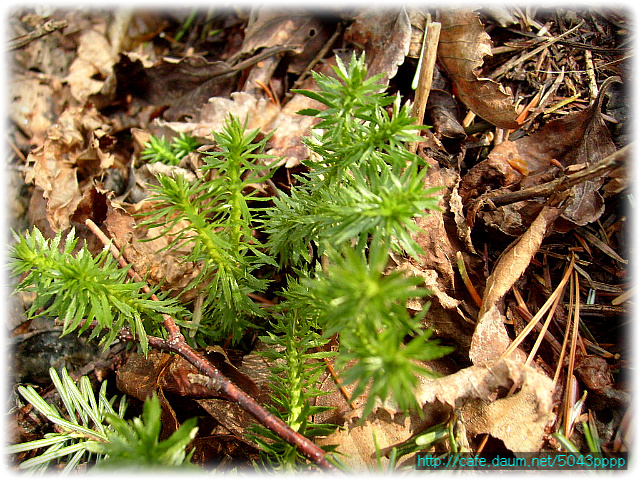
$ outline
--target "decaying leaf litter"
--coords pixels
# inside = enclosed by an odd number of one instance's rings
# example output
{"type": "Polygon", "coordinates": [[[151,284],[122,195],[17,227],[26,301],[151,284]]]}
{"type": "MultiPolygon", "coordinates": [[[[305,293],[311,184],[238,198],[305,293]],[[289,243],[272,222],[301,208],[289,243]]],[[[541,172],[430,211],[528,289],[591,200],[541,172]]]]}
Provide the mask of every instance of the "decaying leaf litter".
{"type": "MultiPolygon", "coordinates": [[[[583,448],[583,421],[596,426],[606,453],[628,449],[629,353],[624,326],[632,304],[628,238],[630,194],[626,167],[630,159],[629,66],[631,17],[624,11],[492,7],[473,10],[372,9],[281,12],[264,8],[193,12],[17,10],[10,17],[11,42],[10,165],[11,226],[17,231],[35,225],[49,237],[72,226],[95,252],[103,248],[84,223],[89,218],[107,232],[129,263],[152,283],[180,293],[197,273],[199,265],[182,263],[174,251],[158,253],[170,238],[142,242],[155,233],[137,230],[135,214],[150,208],[145,199],[157,165],[139,160],[149,135],[172,137],[188,132],[208,146],[231,113],[270,137],[268,153],[277,157],[278,169],[267,189],[287,191],[310,151],[301,140],[313,127],[314,119],[296,113],[319,104],[292,89],[313,87],[310,70],[330,74],[335,58],[365,51],[370,74],[382,74],[391,91],[410,99],[427,24],[441,29],[431,48],[438,49],[423,123],[431,126],[416,150],[430,167],[425,184],[443,186],[442,210],[416,220],[421,229],[414,237],[426,253],[418,261],[397,254],[390,258],[388,268],[420,276],[433,294],[425,322],[441,340],[456,347],[455,353],[428,366],[442,375],[438,380],[424,379],[415,393],[424,415],[405,415],[392,405],[380,405],[364,423],[358,422],[362,398],[351,407],[327,372],[319,387],[330,393],[317,401],[334,408],[317,422],[330,421],[343,427],[330,437],[314,439],[318,446],[336,444],[354,469],[375,468],[377,446],[383,453],[442,421],[466,432],[463,445],[471,451],[521,452],[559,449],[552,432],[562,432],[583,448]],[[567,413],[586,391],[587,402],[568,425],[567,413]],[[574,335],[577,310],[581,329],[574,335]]],[[[73,352],[62,358],[48,352],[46,363],[100,379],[116,375],[118,390],[142,401],[152,390],[161,393],[164,432],[169,435],[184,419],[201,413],[205,427],[195,442],[197,464],[257,459],[257,448],[246,435],[253,418],[238,406],[188,380],[193,368],[185,361],[157,351],[145,359],[118,344],[90,358],[76,353],[88,347],[65,336],[65,346],[32,343],[57,330],[55,323],[21,321],[21,312],[31,299],[12,297],[11,340],[19,354],[58,350],[73,352]]],[[[255,353],[255,339],[246,339],[244,350],[212,345],[204,354],[245,392],[261,403],[269,402],[264,365],[255,353]]],[[[12,444],[38,437],[43,421],[22,408],[15,409],[10,432],[12,444]]],[[[47,390],[43,365],[20,357],[11,370],[16,382],[38,382],[47,390]]],[[[195,178],[201,153],[192,153],[173,169],[195,178]]],[[[447,451],[447,440],[430,447],[432,451],[447,451]]],[[[186,291],[185,300],[197,299],[197,292],[186,291]]],[[[277,302],[275,297],[255,301],[277,302]]]]}

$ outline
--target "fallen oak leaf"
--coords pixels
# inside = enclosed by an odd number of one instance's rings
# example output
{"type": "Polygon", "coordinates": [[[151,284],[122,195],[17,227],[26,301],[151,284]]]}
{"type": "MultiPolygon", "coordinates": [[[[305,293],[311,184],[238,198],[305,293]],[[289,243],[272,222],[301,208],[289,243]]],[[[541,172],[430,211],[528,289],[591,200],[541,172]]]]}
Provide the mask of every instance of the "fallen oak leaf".
{"type": "MultiPolygon", "coordinates": [[[[427,410],[429,404],[435,401],[439,401],[454,408],[460,408],[470,400],[495,400],[499,389],[521,388],[527,383],[532,385],[543,384],[551,380],[532,367],[510,358],[502,358],[486,366],[471,366],[450,375],[433,379],[422,376],[415,392],[417,402],[427,410]]],[[[550,389],[543,388],[537,389],[536,402],[538,406],[538,411],[543,413],[551,411],[553,407],[552,393],[550,389]]]]}
{"type": "Polygon", "coordinates": [[[104,120],[95,108],[71,107],[62,113],[55,123],[47,128],[43,144],[31,151],[27,159],[28,168],[25,177],[26,184],[32,182],[42,189],[44,198],[47,199],[46,217],[54,233],[70,227],[70,219],[81,201],[85,190],[92,187],[92,179],[102,173],[114,163],[114,156],[101,150],[97,131],[105,124],[104,120]]]}
{"type": "Polygon", "coordinates": [[[505,91],[501,85],[487,78],[479,78],[478,75],[483,64],[485,56],[491,56],[491,43],[489,35],[485,31],[477,12],[467,8],[441,10],[439,20],[442,25],[438,50],[438,58],[440,63],[449,75],[454,87],[454,92],[461,102],[478,115],[487,121],[501,128],[515,129],[519,127],[517,120],[517,114],[511,95],[505,91]]]}
{"type": "Polygon", "coordinates": [[[345,30],[345,42],[351,42],[358,45],[363,45],[368,63],[368,72],[369,76],[383,75],[378,83],[385,84],[396,75],[399,65],[403,64],[410,47],[412,31],[410,18],[405,8],[392,9],[386,8],[369,8],[358,14],[355,18],[354,23],[345,30]]]}
{"type": "Polygon", "coordinates": [[[554,420],[555,416],[553,412],[540,412],[537,395],[535,389],[540,388],[550,392],[551,380],[541,375],[535,385],[525,384],[520,391],[507,397],[490,402],[479,400],[467,404],[461,411],[464,424],[468,435],[488,434],[503,441],[506,447],[513,452],[537,452],[541,448],[546,436],[546,427],[554,420]]]}
{"type": "MultiPolygon", "coordinates": [[[[185,290],[186,286],[200,273],[200,266],[191,262],[184,262],[181,258],[189,252],[187,245],[176,251],[168,252],[165,248],[172,240],[173,236],[172,232],[158,238],[154,238],[157,234],[157,230],[142,231],[138,228],[132,215],[108,198],[106,216],[103,223],[113,240],[114,245],[123,252],[123,256],[136,271],[145,273],[147,281],[152,284],[161,284],[163,289],[181,292],[181,300],[187,301],[195,297],[198,292],[191,290],[185,290]]],[[[147,202],[143,202],[139,209],[154,208],[147,202]]],[[[141,213],[136,205],[129,208],[136,213],[141,213]]],[[[183,223],[179,222],[173,231],[178,232],[183,223]]]]}
{"type": "Polygon", "coordinates": [[[422,379],[416,393],[416,398],[427,413],[436,400],[455,409],[462,409],[463,413],[462,421],[469,434],[488,433],[502,440],[508,448],[515,452],[530,451],[537,451],[546,436],[546,428],[553,419],[553,383],[551,379],[531,367],[512,359],[503,358],[485,366],[473,366],[444,377],[433,379],[422,379]],[[500,389],[521,389],[517,393],[506,398],[496,399],[500,389]]]}
{"type": "MultiPolygon", "coordinates": [[[[475,366],[487,366],[498,360],[503,352],[507,350],[511,342],[507,332],[504,326],[504,317],[499,311],[496,305],[492,305],[490,309],[480,317],[473,334],[469,351],[469,357],[475,366]]],[[[526,356],[520,349],[513,352],[522,363],[526,360],[526,356]]]]}
{"type": "Polygon", "coordinates": [[[526,269],[539,248],[548,231],[563,210],[555,207],[545,206],[526,232],[501,255],[492,273],[487,280],[482,302],[482,307],[478,316],[480,319],[487,312],[505,295],[526,269]]]}

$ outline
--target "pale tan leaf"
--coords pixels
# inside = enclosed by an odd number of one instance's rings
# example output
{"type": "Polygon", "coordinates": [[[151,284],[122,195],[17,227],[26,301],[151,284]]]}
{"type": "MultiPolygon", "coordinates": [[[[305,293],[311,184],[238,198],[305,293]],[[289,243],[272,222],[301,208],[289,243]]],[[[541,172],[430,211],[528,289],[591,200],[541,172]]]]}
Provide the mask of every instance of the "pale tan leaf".
{"type": "Polygon", "coordinates": [[[92,95],[100,92],[104,84],[106,79],[112,72],[113,66],[115,62],[115,57],[111,53],[111,46],[106,36],[92,29],[87,29],[81,35],[78,48],[77,56],[69,68],[69,72],[66,79],[71,89],[71,93],[78,102],[83,103],[92,95]]]}
{"type": "Polygon", "coordinates": [[[455,408],[459,408],[471,400],[491,401],[496,399],[499,389],[520,388],[527,384],[533,386],[532,390],[535,394],[535,402],[538,407],[538,411],[543,414],[551,411],[553,405],[550,386],[552,381],[531,367],[512,359],[503,358],[487,366],[476,366],[468,367],[448,376],[434,379],[423,378],[415,392],[417,401],[427,409],[432,402],[439,401],[455,408]]]}
{"type": "Polygon", "coordinates": [[[490,402],[479,400],[467,404],[462,410],[463,421],[469,435],[488,434],[503,441],[506,447],[513,452],[538,452],[542,446],[546,436],[546,429],[556,417],[552,411],[541,411],[539,401],[540,389],[551,397],[552,387],[551,380],[540,375],[534,383],[528,383],[523,386],[521,391],[510,396],[490,402]]]}
{"type": "MultiPolygon", "coordinates": [[[[501,355],[508,347],[511,341],[504,326],[504,317],[495,305],[492,305],[490,309],[480,318],[476,327],[473,335],[469,352],[469,357],[475,366],[487,366],[499,359],[501,355]]],[[[526,357],[523,352],[517,349],[516,353],[521,361],[525,361],[526,357]]]]}
{"type": "Polygon", "coordinates": [[[480,318],[494,306],[508,291],[525,270],[533,257],[537,252],[548,231],[562,211],[553,207],[544,207],[526,232],[505,252],[501,256],[487,282],[483,297],[481,310],[478,316],[480,318]]]}

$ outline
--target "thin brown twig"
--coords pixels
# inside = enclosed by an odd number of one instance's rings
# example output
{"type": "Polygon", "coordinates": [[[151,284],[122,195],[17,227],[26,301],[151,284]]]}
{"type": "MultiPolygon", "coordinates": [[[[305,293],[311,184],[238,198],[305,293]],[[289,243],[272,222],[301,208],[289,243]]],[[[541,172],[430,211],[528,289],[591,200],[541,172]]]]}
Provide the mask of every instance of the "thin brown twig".
{"type": "MultiPolygon", "coordinates": [[[[289,443],[295,446],[306,456],[322,468],[329,470],[335,468],[325,459],[326,452],[305,437],[293,430],[279,418],[272,414],[229,380],[211,363],[186,343],[185,339],[172,317],[167,314],[163,315],[165,328],[168,334],[167,339],[147,335],[149,345],[162,350],[167,350],[179,354],[211,380],[208,386],[215,389],[249,413],[253,415],[259,422],[289,443]]],[[[127,266],[126,262],[108,238],[91,219],[87,219],[85,223],[98,237],[105,246],[110,245],[110,250],[121,266],[127,266]]],[[[125,340],[131,341],[135,340],[129,331],[125,329],[120,333],[120,337],[125,340]]],[[[129,274],[136,282],[141,277],[129,267],[129,274]]],[[[152,294],[151,299],[158,299],[152,294]]],[[[147,293],[149,287],[145,285],[147,293]]]]}
{"type": "Polygon", "coordinates": [[[351,409],[355,411],[356,407],[352,400],[350,395],[345,388],[339,377],[330,362],[328,358],[323,358],[325,364],[334,382],[343,396],[345,400],[351,409]]]}
{"type": "Polygon", "coordinates": [[[512,192],[505,193],[498,191],[484,197],[478,198],[488,203],[499,206],[533,198],[547,196],[559,192],[564,191],[582,182],[602,176],[614,169],[622,165],[625,160],[629,157],[631,148],[635,144],[631,143],[603,159],[579,171],[551,181],[544,184],[512,192]]]}
{"type": "Polygon", "coordinates": [[[26,46],[33,41],[57,30],[65,29],[69,23],[65,20],[60,20],[52,19],[36,27],[33,31],[9,41],[6,47],[7,51],[15,50],[26,46]]]}

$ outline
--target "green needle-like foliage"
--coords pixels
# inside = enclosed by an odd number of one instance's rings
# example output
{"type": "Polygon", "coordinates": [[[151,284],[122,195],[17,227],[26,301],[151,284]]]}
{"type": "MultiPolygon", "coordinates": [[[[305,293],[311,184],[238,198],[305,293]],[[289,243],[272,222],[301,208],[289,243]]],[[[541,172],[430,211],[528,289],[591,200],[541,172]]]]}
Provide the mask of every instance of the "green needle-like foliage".
{"type": "Polygon", "coordinates": [[[191,152],[196,150],[199,144],[195,138],[182,132],[177,136],[171,144],[164,136],[159,138],[152,136],[141,153],[141,158],[152,163],[159,162],[169,165],[178,165],[182,159],[191,152]]]}
{"type": "Polygon", "coordinates": [[[292,187],[289,195],[282,194],[268,211],[264,229],[270,234],[269,248],[282,262],[296,265],[311,260],[307,252],[311,241],[320,247],[325,243],[334,244],[356,239],[360,251],[365,247],[369,235],[378,234],[395,249],[403,249],[415,258],[423,251],[408,233],[416,229],[415,218],[437,208],[439,197],[434,195],[440,188],[423,188],[425,162],[405,148],[405,142],[421,140],[414,132],[427,127],[415,125],[407,105],[400,107],[400,97],[391,97],[381,92],[384,87],[375,83],[376,77],[365,80],[366,74],[364,55],[357,60],[354,55],[348,68],[337,58],[336,79],[314,73],[320,92],[297,91],[324,104],[327,108],[323,110],[307,109],[299,112],[322,119],[316,127],[323,132],[306,139],[306,143],[316,156],[303,163],[311,170],[305,175],[299,177],[300,185],[292,187]],[[391,116],[384,108],[390,105],[394,108],[391,116]]]}
{"type": "Polygon", "coordinates": [[[164,469],[168,467],[178,467],[186,464],[190,461],[193,451],[187,454],[186,449],[197,433],[196,418],[192,418],[186,421],[166,440],[160,441],[159,437],[161,432],[161,406],[158,398],[155,394],[145,400],[142,416],[128,421],[114,414],[107,415],[107,419],[112,429],[107,435],[107,441],[95,445],[94,449],[107,457],[99,465],[101,469],[118,469],[137,470],[153,468],[164,469]]]}
{"type": "Polygon", "coordinates": [[[7,453],[11,454],[45,448],[42,453],[20,464],[20,468],[30,471],[44,471],[53,464],[62,462],[66,465],[64,471],[69,472],[81,462],[100,461],[104,455],[91,455],[95,451],[94,446],[98,443],[107,441],[107,436],[110,429],[105,420],[108,415],[124,416],[126,408],[125,397],[122,398],[118,412],[113,409],[114,398],[107,400],[106,395],[107,382],[103,382],[96,397],[88,377],[82,377],[76,383],[63,368],[59,376],[55,369],[50,369],[49,373],[65,408],[64,415],[55,406],[48,403],[30,386],[19,386],[17,391],[58,429],[54,432],[45,434],[44,438],[10,446],[7,453]]]}
{"type": "Polygon", "coordinates": [[[143,282],[128,282],[126,269],[120,269],[107,248],[94,258],[84,245],[77,253],[73,253],[78,241],[72,229],[61,246],[61,232],[52,240],[45,239],[38,228],[19,236],[14,233],[16,243],[10,251],[10,267],[15,275],[24,275],[17,287],[18,291],[23,290],[37,293],[35,300],[26,313],[29,318],[41,315],[58,317],[64,322],[63,335],[75,331],[79,334],[93,326],[90,339],[107,330],[101,340],[101,344],[110,345],[123,327],[128,328],[132,335],[138,339],[145,355],[148,350],[147,332],[156,333],[163,321],[162,314],[168,314],[179,318],[186,312],[174,299],[162,298],[158,301],[150,300],[151,294],[142,292],[143,282]]]}
{"type": "MultiPolygon", "coordinates": [[[[204,302],[196,324],[196,342],[203,346],[219,340],[240,339],[260,318],[264,319],[262,340],[271,348],[265,355],[272,361],[272,411],[293,429],[308,437],[330,434],[334,426],[313,424],[311,416],[325,409],[313,405],[313,399],[324,393],[315,386],[329,354],[320,349],[336,334],[340,345],[336,363],[347,383],[354,384],[354,397],[367,395],[363,419],[373,410],[376,402],[391,399],[404,411],[417,406],[413,391],[420,375],[432,375],[421,363],[448,354],[452,349],[438,344],[420,324],[427,308],[412,317],[407,309],[407,300],[428,295],[421,279],[386,270],[389,254],[393,249],[416,258],[423,252],[413,237],[418,229],[414,219],[438,208],[437,188],[425,188],[426,163],[405,148],[405,143],[421,140],[416,133],[426,127],[413,124],[408,105],[401,106],[400,96],[388,96],[376,78],[367,78],[364,58],[353,57],[347,68],[338,58],[334,78],[314,73],[319,92],[298,90],[327,108],[300,111],[321,120],[306,142],[313,155],[302,163],[307,169],[287,193],[281,192],[278,198],[265,197],[256,186],[271,176],[270,157],[263,153],[269,137],[259,139],[259,130],[247,131],[246,124],[230,116],[221,132],[213,132],[218,151],[205,155],[205,166],[192,184],[182,176],[159,175],[150,200],[156,203],[153,211],[147,214],[142,226],[157,228],[160,235],[171,239],[165,249],[191,248],[183,261],[198,263],[199,275],[185,288],[198,290],[204,302]],[[258,306],[249,295],[264,292],[277,265],[291,265],[295,273],[282,294],[283,302],[271,311],[258,306]],[[323,259],[314,263],[312,252],[323,259]]],[[[37,229],[17,238],[11,254],[13,274],[24,274],[17,289],[33,291],[39,295],[27,313],[59,316],[64,322],[64,333],[84,330],[95,324],[92,335],[108,330],[102,341],[109,344],[124,326],[138,338],[144,352],[148,350],[146,333],[162,336],[162,313],[172,314],[178,325],[185,325],[186,310],[165,296],[157,303],[142,292],[140,283],[127,282],[126,270],[118,268],[106,249],[94,259],[84,247],[72,255],[77,243],[71,231],[62,247],[60,234],[48,242],[37,229]]],[[[146,404],[142,418],[129,422],[107,414],[110,424],[94,450],[116,461],[178,466],[188,459],[184,449],[194,434],[193,423],[188,423],[166,442],[158,442],[159,408],[155,399],[146,404]]],[[[307,462],[296,450],[266,428],[256,426],[257,438],[273,467],[290,470],[307,462]]],[[[153,137],[142,154],[144,159],[176,164],[197,146],[194,139],[183,134],[172,143],[153,137]]]]}
{"type": "Polygon", "coordinates": [[[417,375],[432,376],[431,372],[417,363],[445,356],[452,351],[451,347],[442,346],[430,339],[431,331],[422,329],[420,321],[427,309],[413,317],[409,315],[406,305],[408,299],[428,295],[428,290],[417,287],[423,282],[420,278],[407,276],[396,271],[386,275],[382,273],[386,265],[388,248],[379,238],[373,237],[368,255],[346,247],[339,252],[329,248],[326,272],[319,271],[311,278],[302,278],[301,283],[307,290],[297,288],[296,293],[296,304],[313,302],[315,308],[308,313],[315,316],[325,338],[339,333],[340,347],[337,366],[345,368],[352,359],[357,361],[343,373],[345,383],[355,383],[354,398],[363,394],[368,387],[368,397],[363,414],[365,418],[374,407],[376,399],[384,401],[391,395],[396,404],[402,409],[417,407],[413,391],[417,381],[417,375]],[[408,343],[403,343],[406,337],[413,337],[408,343]]]}
{"type": "Polygon", "coordinates": [[[17,391],[42,414],[57,427],[57,431],[48,434],[42,439],[11,446],[8,450],[10,454],[42,448],[47,448],[44,452],[20,464],[20,468],[32,471],[44,471],[54,463],[64,462],[64,472],[69,473],[81,462],[93,462],[101,468],[118,469],[137,469],[153,467],[163,468],[183,465],[190,460],[191,455],[186,453],[186,448],[196,435],[195,418],[188,420],[166,440],[160,442],[161,418],[161,407],[157,396],[153,395],[143,403],[143,416],[125,421],[126,397],[122,397],[118,411],[113,408],[115,397],[108,401],[106,395],[107,382],[103,382],[97,395],[93,392],[89,379],[82,376],[76,383],[63,368],[60,377],[54,369],[50,369],[50,375],[66,411],[64,415],[53,405],[47,402],[30,386],[19,386],[17,391]]]}
{"type": "Polygon", "coordinates": [[[178,174],[175,179],[162,174],[150,200],[157,202],[157,208],[143,224],[152,227],[160,227],[162,236],[171,231],[178,222],[184,221],[184,225],[167,248],[181,247],[190,243],[192,251],[185,261],[201,262],[202,267],[200,273],[187,288],[204,288],[204,317],[199,333],[210,340],[225,338],[230,335],[235,341],[241,337],[253,318],[263,316],[264,312],[247,296],[253,292],[264,292],[269,281],[253,276],[256,270],[266,264],[276,265],[274,261],[264,253],[259,240],[252,235],[254,208],[249,203],[260,200],[257,194],[251,192],[251,185],[267,180],[269,167],[262,165],[257,161],[271,158],[261,153],[268,138],[255,142],[259,130],[247,132],[237,118],[230,117],[221,133],[213,133],[221,151],[212,153],[206,160],[205,168],[211,174],[191,184],[178,174]]]}
{"type": "MultiPolygon", "coordinates": [[[[267,334],[260,337],[270,348],[262,353],[272,363],[271,373],[272,405],[268,408],[294,430],[309,438],[331,434],[336,425],[314,423],[310,421],[311,416],[330,409],[330,407],[314,406],[312,400],[317,397],[326,393],[316,387],[317,380],[325,371],[325,366],[321,359],[333,356],[334,352],[313,351],[327,343],[327,339],[322,338],[316,326],[298,310],[289,310],[285,301],[279,309],[280,311],[267,334]]],[[[289,471],[309,462],[296,448],[284,441],[262,426],[256,425],[252,429],[262,437],[253,437],[266,455],[265,461],[275,469],[289,471]]]]}

